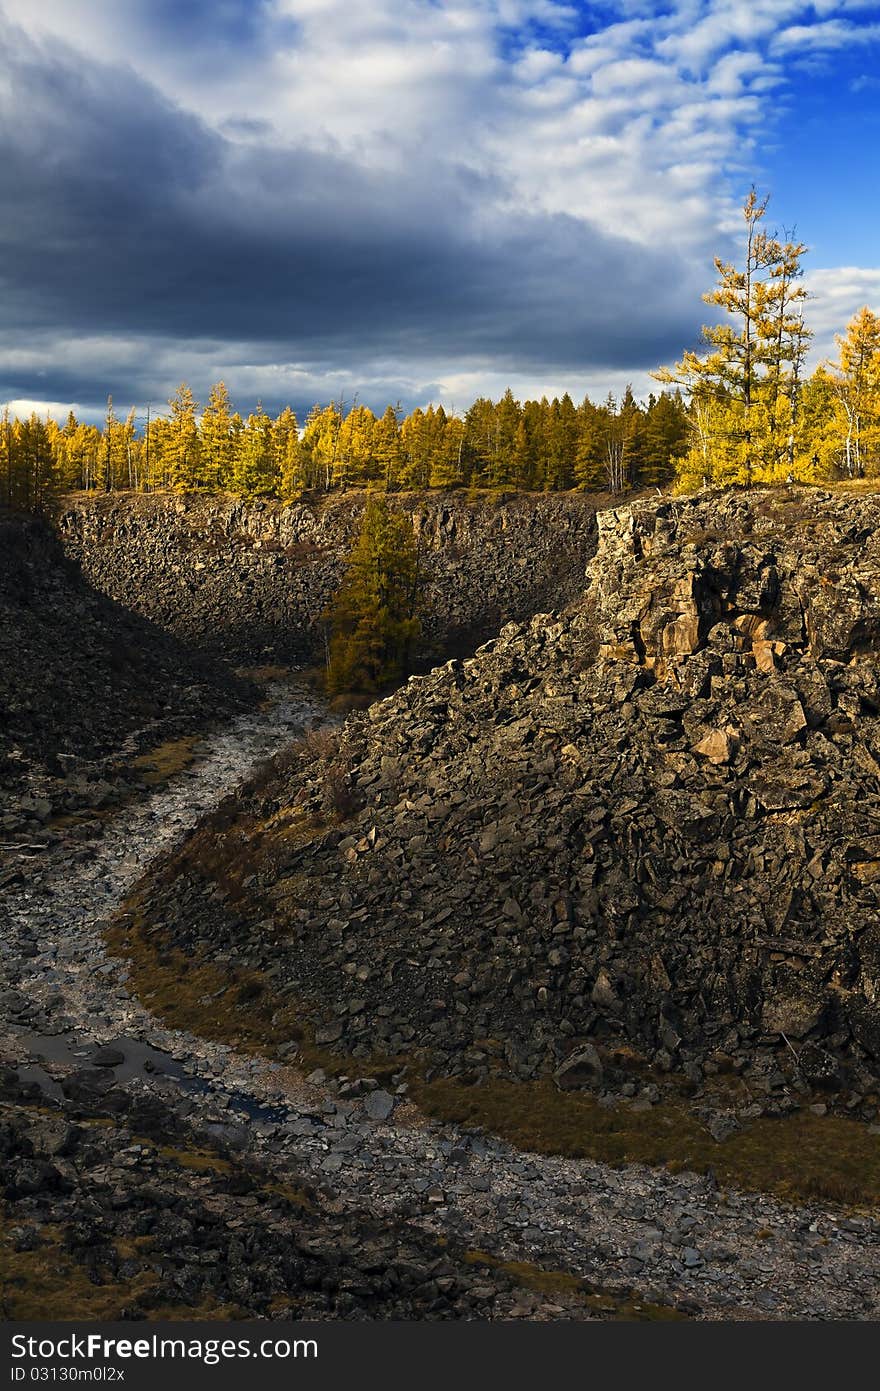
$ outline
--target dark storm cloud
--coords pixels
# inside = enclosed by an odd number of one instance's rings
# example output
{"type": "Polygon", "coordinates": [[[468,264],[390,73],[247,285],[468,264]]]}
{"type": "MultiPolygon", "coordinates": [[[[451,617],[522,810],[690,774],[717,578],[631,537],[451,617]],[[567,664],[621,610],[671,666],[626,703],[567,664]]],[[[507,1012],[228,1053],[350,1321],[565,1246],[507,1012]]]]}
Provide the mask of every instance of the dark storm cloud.
{"type": "MultiPolygon", "coordinates": [[[[172,105],[132,71],[91,64],[62,50],[51,53],[7,29],[6,89],[0,88],[0,148],[5,202],[0,220],[0,285],[6,310],[5,344],[106,335],[174,343],[255,344],[251,360],[320,362],[325,373],[373,360],[458,364],[483,359],[499,371],[581,371],[652,366],[675,355],[696,325],[681,316],[683,269],[667,254],[652,254],[562,215],[493,213],[503,189],[432,161],[405,177],[359,167],[348,158],[311,150],[233,142],[172,105]]],[[[53,359],[50,350],[41,375],[13,363],[0,375],[0,396],[94,400],[103,387],[85,366],[53,359]]],[[[143,395],[152,375],[144,364],[127,366],[126,395],[143,395]]],[[[243,18],[247,7],[232,5],[228,19],[243,18]]]]}

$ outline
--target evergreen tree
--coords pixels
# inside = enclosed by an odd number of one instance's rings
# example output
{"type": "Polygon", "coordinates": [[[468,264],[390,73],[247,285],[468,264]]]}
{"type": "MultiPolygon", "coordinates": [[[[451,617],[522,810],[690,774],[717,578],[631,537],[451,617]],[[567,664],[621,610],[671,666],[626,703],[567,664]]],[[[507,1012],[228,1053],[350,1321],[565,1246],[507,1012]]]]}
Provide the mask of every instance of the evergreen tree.
{"type": "Polygon", "coordinates": [[[399,484],[402,460],[402,454],[398,413],[394,406],[388,405],[375,430],[375,456],[377,477],[383,481],[386,491],[396,488],[399,484]]]}
{"type": "Polygon", "coordinates": [[[341,407],[334,402],[326,407],[314,406],[308,416],[302,440],[303,464],[308,488],[320,488],[329,491],[333,485],[339,448],[339,439],[342,422],[341,407]]]}
{"type": "Polygon", "coordinates": [[[429,406],[427,413],[418,407],[403,420],[400,434],[402,459],[399,478],[402,487],[413,489],[427,488],[431,472],[432,455],[434,446],[435,420],[433,406],[429,406]]]}
{"type": "Polygon", "coordinates": [[[234,442],[231,425],[232,415],[230,396],[224,382],[220,381],[211,387],[206,406],[201,418],[199,430],[201,465],[201,476],[205,487],[214,491],[229,488],[233,481],[234,442]]]}
{"type": "Polygon", "coordinates": [[[570,489],[574,483],[574,470],[578,437],[578,425],[577,414],[570,395],[566,392],[561,399],[554,398],[550,406],[546,435],[546,451],[545,488],[552,491],[570,489]]]}
{"type": "Polygon", "coordinates": [[[275,472],[280,481],[280,497],[287,502],[297,500],[302,494],[305,484],[303,473],[303,458],[296,415],[290,407],[286,407],[275,420],[273,430],[273,448],[275,456],[275,472]]]}
{"type": "Polygon", "coordinates": [[[643,457],[638,482],[643,486],[664,488],[669,485],[675,474],[676,460],[685,454],[688,445],[689,425],[688,416],[679,390],[673,394],[663,391],[659,396],[650,398],[645,420],[643,457]]]}
{"type": "Polygon", "coordinates": [[[376,420],[371,410],[366,406],[354,405],[343,421],[339,429],[336,457],[333,474],[334,485],[343,488],[351,486],[360,487],[378,476],[374,452],[374,435],[376,420]]]}
{"type": "Polygon", "coordinates": [[[517,423],[511,454],[510,465],[510,481],[513,487],[520,489],[530,488],[533,470],[533,458],[531,441],[525,417],[521,416],[517,423]]]}
{"type": "Polygon", "coordinates": [[[798,399],[805,349],[810,336],[800,311],[806,292],[800,282],[804,244],[780,241],[763,228],[768,199],[760,200],[753,187],[743,208],[746,233],[742,268],[715,258],[718,283],[703,299],[727,311],[727,321],[702,331],[710,351],[703,357],[689,350],[675,369],[663,369],[654,374],[661,382],[683,384],[690,394],[695,424],[693,446],[682,465],[682,482],[697,482],[701,468],[707,481],[742,483],[777,481],[791,473],[798,454],[798,399]]]}
{"type": "Polygon", "coordinates": [[[114,410],[112,396],[108,396],[101,456],[101,472],[99,484],[103,491],[108,492],[114,488],[115,462],[114,456],[118,432],[118,421],[114,410]]]}
{"type": "Polygon", "coordinates": [[[837,364],[828,369],[837,405],[837,430],[842,446],[842,471],[851,478],[880,475],[880,318],[864,306],[850,323],[845,336],[837,336],[839,355],[837,364]]]}
{"type": "Polygon", "coordinates": [[[7,403],[0,414],[0,482],[2,502],[8,508],[12,509],[17,488],[16,481],[17,470],[13,444],[13,424],[7,403]]]}
{"type": "Polygon", "coordinates": [[[390,506],[385,497],[372,493],[368,497],[360,529],[343,581],[327,615],[331,628],[327,685],[330,694],[379,691],[399,681],[407,670],[411,647],[420,629],[417,615],[419,578],[418,550],[410,522],[390,506]]]}
{"type": "Polygon", "coordinates": [[[514,397],[509,387],[494,408],[494,419],[489,480],[491,486],[498,489],[513,486],[516,469],[514,458],[517,442],[517,435],[521,417],[521,408],[519,403],[514,397]]]}
{"type": "Polygon", "coordinates": [[[548,422],[550,409],[548,400],[545,396],[541,401],[527,401],[523,408],[523,418],[529,443],[530,465],[528,488],[539,490],[547,487],[546,471],[548,422]]]}
{"type": "Polygon", "coordinates": [[[12,482],[10,505],[25,511],[41,512],[56,490],[55,462],[48,425],[34,412],[25,420],[14,420],[8,444],[12,482]]]}
{"type": "Polygon", "coordinates": [[[438,448],[432,456],[429,484],[431,487],[450,488],[461,486],[465,480],[463,457],[465,434],[465,425],[462,419],[453,415],[445,420],[438,448]]]}
{"type": "Polygon", "coordinates": [[[495,410],[492,401],[487,398],[478,398],[465,414],[464,458],[467,481],[474,486],[487,486],[490,480],[494,448],[495,422],[495,410]]]}
{"type": "Polygon", "coordinates": [[[826,365],[820,365],[804,384],[800,400],[801,431],[799,441],[802,455],[797,464],[797,476],[818,483],[832,480],[846,473],[845,442],[847,435],[847,422],[839,400],[837,383],[826,365]]]}
{"type": "Polygon", "coordinates": [[[186,383],[181,383],[176,393],[169,401],[170,419],[163,443],[162,453],[166,485],[177,491],[185,491],[197,488],[202,485],[202,476],[197,418],[198,407],[192,392],[186,383]]]}
{"type": "Polygon", "coordinates": [[[260,496],[277,496],[280,489],[281,477],[273,439],[273,423],[259,402],[257,410],[249,416],[239,439],[235,457],[234,490],[241,496],[249,499],[260,496]]]}
{"type": "Polygon", "coordinates": [[[577,435],[573,471],[574,481],[578,488],[588,491],[598,491],[606,486],[605,459],[605,437],[607,429],[605,409],[595,406],[586,396],[577,411],[577,435]]]}

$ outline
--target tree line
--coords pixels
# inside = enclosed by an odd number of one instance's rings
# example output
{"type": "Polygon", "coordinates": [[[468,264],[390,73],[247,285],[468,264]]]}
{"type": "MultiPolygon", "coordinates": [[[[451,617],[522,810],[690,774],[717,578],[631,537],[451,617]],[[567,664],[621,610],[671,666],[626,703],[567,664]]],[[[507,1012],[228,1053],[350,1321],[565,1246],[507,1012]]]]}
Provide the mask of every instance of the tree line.
{"type": "Polygon", "coordinates": [[[22,421],[0,413],[0,501],[12,507],[40,509],[54,495],[77,490],[118,491],[229,492],[244,498],[275,497],[289,502],[309,493],[367,487],[397,490],[467,487],[507,490],[622,490],[668,484],[674,476],[674,460],[687,444],[688,419],[681,392],[663,390],[641,405],[628,387],[622,398],[595,404],[586,397],[576,406],[570,396],[519,403],[509,389],[498,402],[481,397],[462,415],[434,404],[405,414],[391,405],[378,417],[367,405],[336,402],[312,408],[302,429],[289,406],[273,419],[260,406],[244,419],[233,407],[224,383],[213,386],[203,409],[185,383],[178,388],[165,415],[138,420],[134,409],[119,419],[110,400],[102,428],[78,420],[71,411],[64,425],[34,414],[22,421]]]}
{"type": "Polygon", "coordinates": [[[703,330],[704,351],[687,350],[679,364],[653,373],[663,388],[640,404],[628,387],[622,398],[575,404],[570,395],[519,402],[509,389],[498,401],[480,397],[462,415],[434,404],[408,413],[390,405],[378,416],[367,405],[337,401],[311,409],[302,429],[290,406],[271,418],[260,405],[245,418],[235,410],[223,382],[214,385],[203,408],[183,382],[162,415],[119,419],[110,398],[102,428],[78,420],[71,411],[64,425],[34,414],[22,421],[0,412],[0,505],[40,510],[54,494],[78,490],[225,491],[244,498],[275,497],[289,502],[309,493],[367,487],[387,491],[455,487],[545,491],[578,489],[619,494],[632,489],[814,482],[880,477],[880,317],[864,306],[837,340],[837,355],[807,375],[805,365],[812,334],[805,319],[804,243],[766,229],[767,203],[752,189],[743,208],[745,233],[740,264],[716,260],[717,283],[703,298],[726,314],[722,323],[703,330]]]}

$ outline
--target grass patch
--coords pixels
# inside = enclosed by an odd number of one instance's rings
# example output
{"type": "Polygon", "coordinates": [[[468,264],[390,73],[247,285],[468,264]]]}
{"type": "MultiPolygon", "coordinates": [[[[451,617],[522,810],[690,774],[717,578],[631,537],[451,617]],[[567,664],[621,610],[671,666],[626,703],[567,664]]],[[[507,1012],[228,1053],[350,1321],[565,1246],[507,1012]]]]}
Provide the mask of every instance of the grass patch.
{"type": "MultiPolygon", "coordinates": [[[[95,1269],[80,1262],[66,1244],[67,1227],[62,1223],[40,1225],[35,1248],[27,1251],[14,1250],[13,1228],[30,1225],[27,1219],[15,1220],[0,1213],[0,1320],[52,1319],[115,1320],[132,1313],[153,1320],[241,1319],[249,1312],[233,1304],[217,1304],[208,1298],[197,1305],[165,1302],[161,1277],[150,1262],[164,1259],[154,1236],[120,1236],[108,1240],[119,1259],[139,1262],[140,1270],[123,1280],[111,1266],[95,1269]]],[[[289,1183],[266,1181],[261,1173],[223,1158],[206,1148],[159,1145],[152,1140],[125,1133],[124,1143],[138,1145],[167,1164],[161,1175],[166,1186],[191,1174],[245,1181],[247,1191],[259,1196],[266,1211],[279,1203],[311,1213],[316,1210],[312,1193],[289,1183]]],[[[87,1128],[117,1125],[111,1117],[80,1118],[76,1124],[87,1128]]],[[[48,1109],[35,1105],[2,1108],[42,1116],[48,1109]]],[[[192,1193],[190,1185],[176,1191],[192,1193]]]]}
{"type": "Polygon", "coordinates": [[[195,760],[195,745],[199,743],[202,736],[194,734],[179,739],[166,741],[132,760],[130,767],[135,770],[141,782],[152,789],[162,786],[172,778],[192,765],[195,760]]]}
{"type": "Polygon", "coordinates": [[[642,1300],[631,1290],[620,1292],[598,1290],[584,1279],[565,1271],[546,1269],[528,1262],[503,1260],[481,1250],[469,1250],[464,1253],[465,1263],[508,1275],[517,1286],[547,1297],[572,1300],[593,1310],[600,1316],[613,1320],[642,1321],[675,1321],[685,1319],[685,1315],[671,1306],[653,1304],[642,1300]]]}
{"type": "Polygon", "coordinates": [[[108,951],[128,962],[131,972],[127,987],[167,1027],[186,1031],[211,1041],[226,1044],[247,1055],[275,1059],[279,1044],[296,1043],[296,1064],[305,1069],[322,1067],[334,1075],[344,1071],[354,1076],[371,1076],[385,1082],[403,1066],[401,1058],[382,1056],[353,1059],[330,1053],[313,1044],[314,1022],[307,1008],[297,1001],[278,1002],[275,984],[262,973],[232,967],[224,969],[202,958],[164,947],[157,935],[149,930],[142,915],[134,912],[117,919],[104,933],[108,951]]]}
{"type": "MultiPolygon", "coordinates": [[[[89,1271],[72,1257],[64,1246],[64,1228],[56,1224],[41,1227],[39,1244],[31,1251],[14,1251],[8,1218],[0,1218],[0,1315],[6,1320],[116,1320],[132,1310],[153,1320],[219,1320],[244,1318],[247,1312],[233,1305],[219,1305],[206,1301],[197,1306],[160,1303],[160,1275],[148,1267],[125,1281],[110,1276],[107,1283],[95,1283],[89,1271]]],[[[144,1251],[131,1242],[131,1251],[118,1242],[119,1255],[143,1258],[144,1251]]]]}
{"type": "Polygon", "coordinates": [[[63,1228],[56,1225],[43,1226],[40,1233],[40,1243],[33,1250],[18,1252],[14,1250],[7,1220],[0,1218],[0,1310],[6,1320],[47,1319],[114,1319],[158,1286],[159,1277],[153,1270],[146,1270],[126,1281],[113,1280],[112,1285],[95,1285],[87,1270],[74,1261],[63,1247],[63,1228]]]}
{"type": "Polygon", "coordinates": [[[129,989],[168,1027],[190,1031],[215,1042],[231,1045],[245,1053],[260,1055],[286,1042],[302,1043],[307,1035],[299,1011],[292,1005],[278,1006],[269,981],[262,973],[234,968],[225,969],[175,948],[167,949],[154,940],[139,914],[117,919],[104,934],[109,951],[130,963],[129,989]]]}
{"type": "MultiPolygon", "coordinates": [[[[199,1149],[185,1149],[161,1145],[156,1152],[176,1167],[198,1173],[223,1174],[233,1173],[233,1166],[230,1161],[221,1158],[209,1150],[199,1149]]],[[[150,1142],[141,1141],[142,1144],[150,1142]]]]}
{"type": "MultiPolygon", "coordinates": [[[[634,1112],[627,1104],[604,1108],[590,1095],[560,1092],[549,1079],[523,1083],[496,1079],[473,1087],[445,1077],[426,1082],[411,1072],[410,1098],[428,1116],[441,1121],[485,1129],[524,1151],[590,1159],[619,1167],[629,1164],[714,1174],[722,1184],[772,1194],[788,1202],[811,1202],[874,1209],[880,1208],[880,1139],[861,1122],[838,1116],[819,1117],[804,1111],[782,1118],[759,1118],[718,1144],[683,1099],[665,1101],[646,1111],[634,1112]]],[[[225,968],[165,947],[137,913],[114,923],[105,936],[110,950],[131,963],[130,989],[164,1024],[234,1047],[245,1054],[273,1058],[280,1043],[295,1042],[297,1066],[325,1068],[330,1074],[371,1075],[385,1081],[403,1065],[400,1058],[348,1059],[319,1049],[313,1042],[313,1020],[302,1004],[278,1002],[274,984],[260,973],[225,968]]],[[[739,1083],[730,1078],[731,1101],[739,1083]]]]}
{"type": "Polygon", "coordinates": [[[880,1206],[880,1139],[857,1120],[800,1112],[786,1118],[761,1118],[718,1144],[684,1103],[667,1102],[637,1113],[625,1104],[605,1109],[592,1097],[559,1092],[549,1080],[524,1083],[493,1081],[471,1088],[449,1079],[436,1079],[428,1083],[416,1080],[411,1087],[412,1098],[427,1114],[443,1121],[484,1128],[525,1151],[592,1159],[618,1167],[635,1163],[674,1171],[713,1172],[721,1183],[752,1191],[769,1192],[789,1202],[817,1202],[873,1208],[880,1206]]]}
{"type": "Polygon", "coordinates": [[[225,891],[228,903],[247,902],[252,909],[257,897],[253,881],[256,875],[265,871],[275,876],[287,869],[293,851],[299,850],[328,828],[294,808],[282,807],[267,818],[234,810],[234,798],[224,802],[212,818],[199,826],[165,864],[154,880],[160,886],[172,886],[180,874],[190,873],[225,891]],[[245,880],[251,881],[245,890],[245,880]]]}
{"type": "MultiPolygon", "coordinates": [[[[159,1146],[155,1152],[175,1167],[200,1174],[244,1176],[253,1185],[254,1189],[264,1195],[277,1198],[291,1206],[309,1211],[314,1211],[314,1203],[310,1194],[304,1189],[288,1184],[263,1181],[261,1176],[217,1155],[208,1149],[159,1146]]],[[[151,1142],[141,1141],[145,1145],[151,1142]]]]}

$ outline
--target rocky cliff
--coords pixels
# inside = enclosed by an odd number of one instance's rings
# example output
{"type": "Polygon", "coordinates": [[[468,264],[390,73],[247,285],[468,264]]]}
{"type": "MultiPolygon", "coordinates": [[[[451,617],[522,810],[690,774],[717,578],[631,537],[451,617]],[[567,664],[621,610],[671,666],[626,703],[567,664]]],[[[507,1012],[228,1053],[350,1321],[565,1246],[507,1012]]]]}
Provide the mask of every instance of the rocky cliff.
{"type": "Polygon", "coordinates": [[[130,753],[201,726],[240,707],[250,693],[209,658],[191,654],[178,639],[94,589],[65,556],[52,529],[41,520],[8,516],[0,518],[0,842],[14,833],[32,833],[54,814],[99,805],[110,790],[103,780],[104,761],[127,745],[130,753]]]}
{"type": "MultiPolygon", "coordinates": [[[[191,644],[246,661],[308,660],[323,650],[322,614],[337,587],[360,520],[365,496],[351,493],[316,504],[243,503],[232,499],[132,495],[70,499],[57,520],[63,544],[95,587],[191,644]]],[[[394,502],[410,517],[419,541],[424,582],[422,663],[470,651],[508,621],[569,602],[580,589],[585,566],[595,547],[595,506],[580,494],[475,498],[452,494],[400,495],[394,502]]]]}
{"type": "Polygon", "coordinates": [[[880,1062],[880,606],[879,500],[801,491],[726,495],[632,505],[600,515],[598,549],[579,600],[563,613],[511,624],[466,662],[454,660],[349,720],[338,739],[309,741],[237,802],[229,802],[140,893],[139,922],[187,949],[270,969],[277,994],[311,1014],[318,1044],[341,1053],[409,1055],[442,1072],[480,1078],[497,1069],[525,1078],[560,1067],[559,1078],[597,1083],[620,1054],[696,1081],[719,1070],[741,1073],[770,1107],[784,1092],[847,1088],[851,1106],[872,1114],[880,1062]]]}

